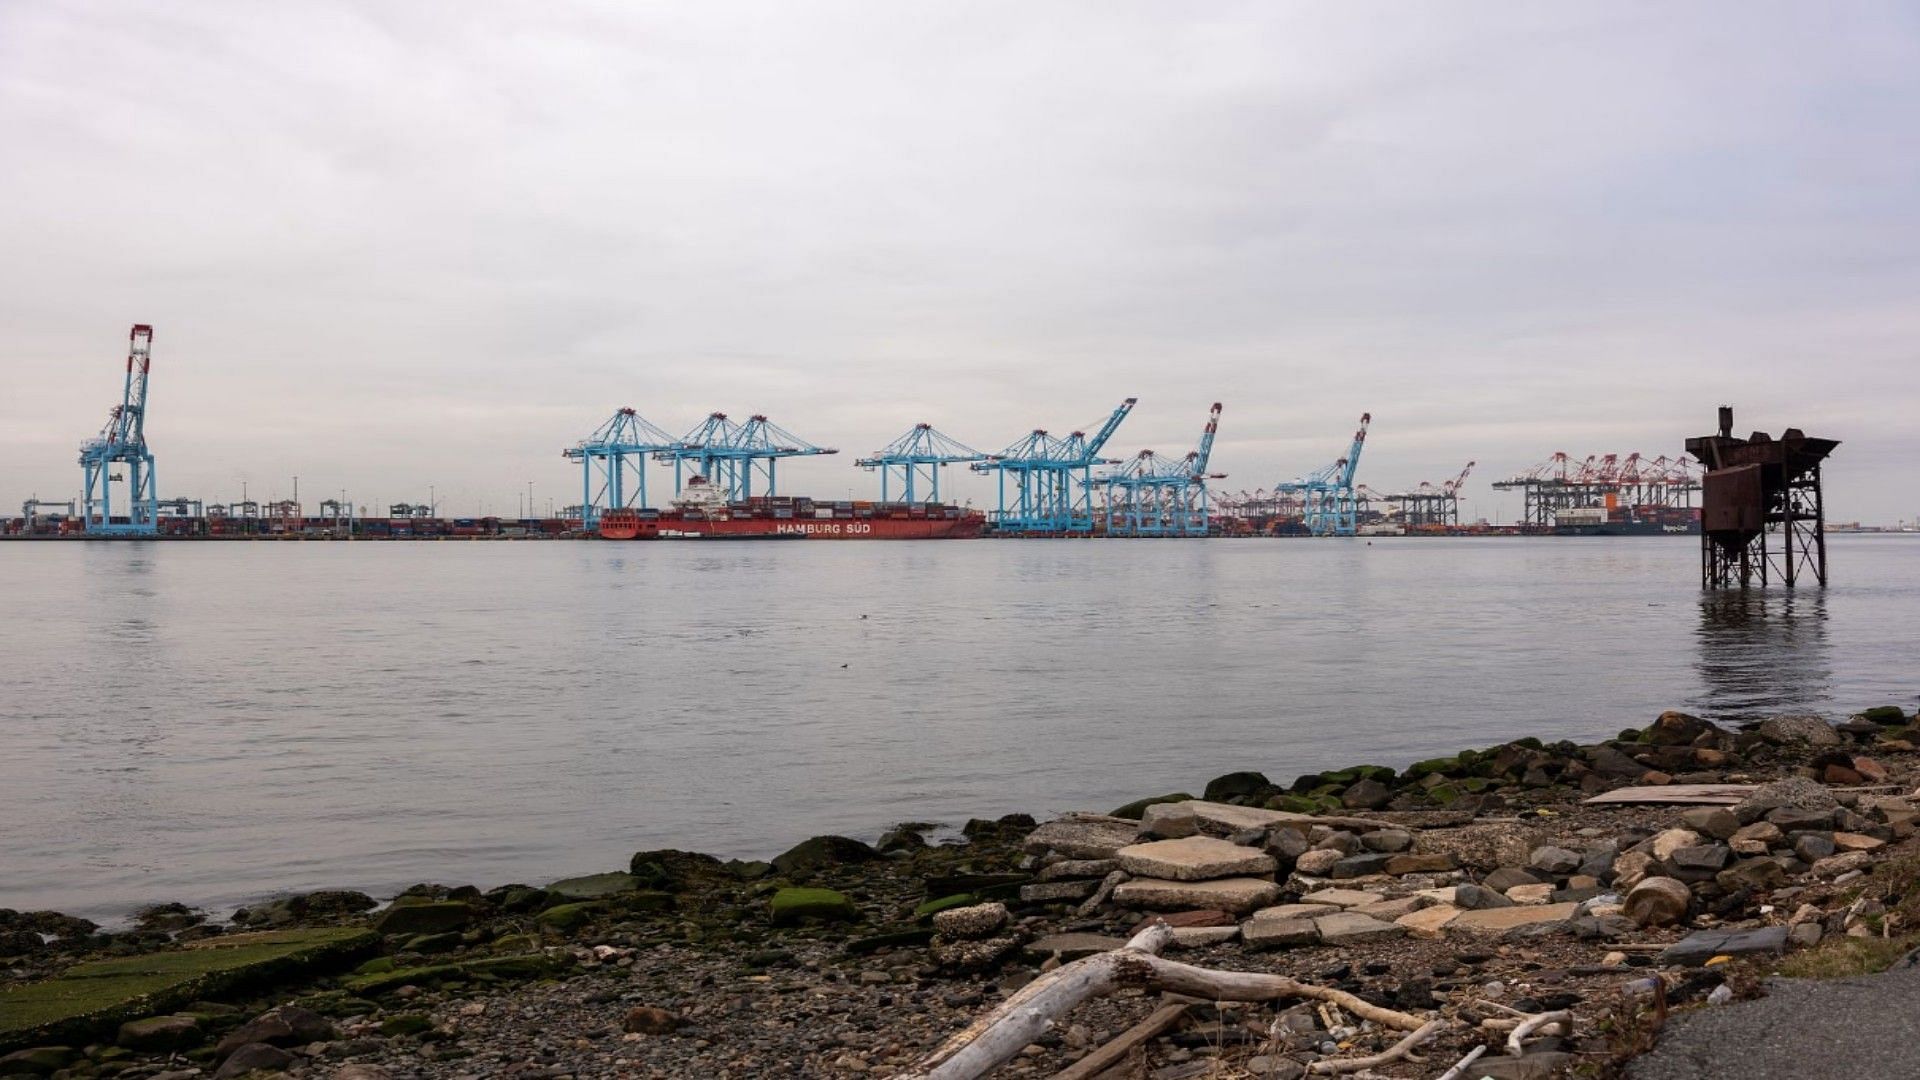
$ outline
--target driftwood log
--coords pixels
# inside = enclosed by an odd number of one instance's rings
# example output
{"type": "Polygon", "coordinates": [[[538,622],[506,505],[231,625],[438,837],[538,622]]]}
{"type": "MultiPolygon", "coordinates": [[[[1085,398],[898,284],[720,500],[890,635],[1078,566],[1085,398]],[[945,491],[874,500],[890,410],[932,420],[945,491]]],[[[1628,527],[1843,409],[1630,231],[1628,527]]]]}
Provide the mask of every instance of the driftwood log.
{"type": "Polygon", "coordinates": [[[1212,1001],[1266,1001],[1295,998],[1334,1003],[1359,1018],[1393,1029],[1417,1034],[1386,1053],[1399,1056],[1439,1030],[1439,1023],[1376,1005],[1348,993],[1271,974],[1217,971],[1166,960],[1158,955],[1174,937],[1171,928],[1157,919],[1120,948],[1078,960],[1041,975],[898,1076],[895,1080],[978,1080],[1018,1054],[1080,1003],[1130,987],[1169,992],[1212,1001]]]}

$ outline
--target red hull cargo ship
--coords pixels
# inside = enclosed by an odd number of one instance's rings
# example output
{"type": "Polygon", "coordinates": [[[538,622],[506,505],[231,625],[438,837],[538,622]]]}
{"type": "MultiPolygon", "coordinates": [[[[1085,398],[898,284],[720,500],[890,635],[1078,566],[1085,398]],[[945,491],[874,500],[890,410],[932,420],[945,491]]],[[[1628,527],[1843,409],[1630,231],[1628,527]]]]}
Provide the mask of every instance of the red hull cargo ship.
{"type": "Polygon", "coordinates": [[[599,536],[614,540],[785,540],[790,539],[873,540],[970,539],[982,535],[986,516],[978,511],[939,504],[897,504],[862,502],[821,502],[801,497],[759,497],[729,503],[718,490],[697,480],[666,510],[613,509],[600,515],[599,536]]]}

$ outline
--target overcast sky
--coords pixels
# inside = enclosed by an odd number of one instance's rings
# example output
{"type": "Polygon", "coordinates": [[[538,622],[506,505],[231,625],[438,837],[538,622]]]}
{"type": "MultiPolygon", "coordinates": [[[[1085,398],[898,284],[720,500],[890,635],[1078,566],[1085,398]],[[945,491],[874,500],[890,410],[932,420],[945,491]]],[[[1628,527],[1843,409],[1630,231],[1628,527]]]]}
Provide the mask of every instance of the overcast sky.
{"type": "Polygon", "coordinates": [[[624,404],[677,433],[714,410],[772,419],[843,454],[785,471],[783,489],[834,497],[878,493],[851,460],[922,420],[989,451],[1035,428],[1094,425],[1125,395],[1141,401],[1109,449],[1185,452],[1215,399],[1227,406],[1214,459],[1229,489],[1265,487],[1337,457],[1364,410],[1375,418],[1359,479],[1383,491],[1443,479],[1477,459],[1467,514],[1514,515],[1483,483],[1564,451],[1675,453],[1729,401],[1743,430],[1795,425],[1846,441],[1829,470],[1830,517],[1888,522],[1920,512],[1920,8],[1910,3],[888,3],[88,3],[0,0],[0,506],[78,491],[77,447],[117,400],[128,325],[156,326],[150,433],[164,496],[287,495],[296,473],[308,507],[343,488],[364,505],[439,495],[446,512],[514,512],[518,491],[572,503],[579,483],[559,454],[624,404]]]}

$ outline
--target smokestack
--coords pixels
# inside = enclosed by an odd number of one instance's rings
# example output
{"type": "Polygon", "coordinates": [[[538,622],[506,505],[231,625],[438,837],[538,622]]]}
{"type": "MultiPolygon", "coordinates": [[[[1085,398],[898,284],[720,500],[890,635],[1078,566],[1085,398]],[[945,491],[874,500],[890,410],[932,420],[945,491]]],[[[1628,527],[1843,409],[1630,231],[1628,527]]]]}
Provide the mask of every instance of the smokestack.
{"type": "Polygon", "coordinates": [[[1718,420],[1719,434],[1721,438],[1730,438],[1733,430],[1733,410],[1731,406],[1719,406],[1718,411],[1718,420]]]}

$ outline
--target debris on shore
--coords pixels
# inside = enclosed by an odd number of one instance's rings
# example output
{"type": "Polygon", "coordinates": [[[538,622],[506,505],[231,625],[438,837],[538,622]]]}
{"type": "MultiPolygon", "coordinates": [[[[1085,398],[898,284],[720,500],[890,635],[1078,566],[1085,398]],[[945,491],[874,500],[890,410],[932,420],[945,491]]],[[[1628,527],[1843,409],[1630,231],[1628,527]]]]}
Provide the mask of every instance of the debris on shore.
{"type": "Polygon", "coordinates": [[[1184,793],[1039,823],[1023,815],[969,822],[954,841],[928,841],[933,825],[902,824],[873,844],[818,836],[764,863],[671,850],[637,852],[626,869],[535,886],[417,886],[386,905],[355,892],[310,893],[250,907],[224,926],[177,903],[144,910],[131,930],[109,933],[68,915],[0,911],[0,1075],[181,1080],[279,1074],[352,1080],[438,1076],[476,1077],[986,1075],[952,1063],[962,1052],[1000,1076],[1151,1077],[1435,1076],[1476,1052],[1468,1077],[1599,1075],[1647,1049],[1670,1013],[1760,992],[1761,976],[1782,964],[1811,973],[1893,960],[1920,928],[1914,716],[1888,706],[1833,724],[1816,717],[1778,717],[1739,732],[1678,712],[1586,747],[1527,739],[1396,769],[1367,765],[1276,782],[1249,770],[1218,777],[1196,799],[1184,793]]]}

